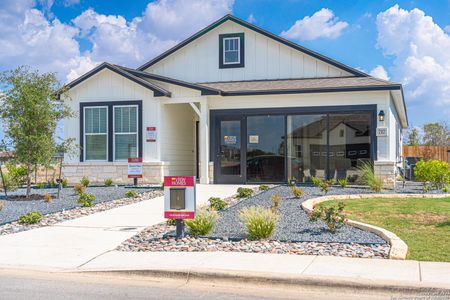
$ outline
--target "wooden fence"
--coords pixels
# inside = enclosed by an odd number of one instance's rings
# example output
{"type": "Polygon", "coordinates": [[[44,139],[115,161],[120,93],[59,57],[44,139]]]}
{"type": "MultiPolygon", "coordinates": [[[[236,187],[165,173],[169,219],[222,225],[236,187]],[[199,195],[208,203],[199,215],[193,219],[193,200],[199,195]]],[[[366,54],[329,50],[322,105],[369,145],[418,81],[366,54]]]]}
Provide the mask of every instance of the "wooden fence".
{"type": "Polygon", "coordinates": [[[403,145],[403,157],[410,156],[414,156],[424,158],[433,159],[437,159],[443,161],[450,162],[450,146],[413,146],[403,145]]]}

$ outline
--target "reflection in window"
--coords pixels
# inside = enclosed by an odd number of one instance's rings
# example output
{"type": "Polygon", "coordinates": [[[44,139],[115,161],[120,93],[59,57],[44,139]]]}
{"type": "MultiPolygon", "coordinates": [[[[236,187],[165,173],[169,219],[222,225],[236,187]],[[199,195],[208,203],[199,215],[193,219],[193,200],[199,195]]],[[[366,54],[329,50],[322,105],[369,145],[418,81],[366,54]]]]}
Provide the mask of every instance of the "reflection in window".
{"type": "Polygon", "coordinates": [[[304,182],[311,181],[311,177],[325,178],[326,174],[327,138],[327,124],[326,115],[289,115],[287,118],[287,136],[288,178],[291,179],[295,178],[299,182],[304,182]]]}

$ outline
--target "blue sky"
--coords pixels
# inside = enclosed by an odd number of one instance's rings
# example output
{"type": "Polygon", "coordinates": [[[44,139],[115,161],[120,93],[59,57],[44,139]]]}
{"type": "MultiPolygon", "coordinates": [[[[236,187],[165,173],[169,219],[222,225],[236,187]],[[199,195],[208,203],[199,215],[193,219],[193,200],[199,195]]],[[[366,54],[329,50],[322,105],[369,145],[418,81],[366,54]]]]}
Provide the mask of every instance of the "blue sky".
{"type": "Polygon", "coordinates": [[[362,70],[375,76],[404,84],[406,101],[411,125],[419,126],[426,122],[450,120],[450,22],[450,0],[432,1],[370,1],[366,0],[340,1],[288,0],[283,1],[259,0],[142,0],[124,1],[114,0],[104,1],[82,0],[1,0],[0,8],[0,72],[26,63],[42,71],[56,71],[62,82],[75,78],[103,61],[136,67],[227,13],[231,13],[256,25],[351,66],[362,70]]]}

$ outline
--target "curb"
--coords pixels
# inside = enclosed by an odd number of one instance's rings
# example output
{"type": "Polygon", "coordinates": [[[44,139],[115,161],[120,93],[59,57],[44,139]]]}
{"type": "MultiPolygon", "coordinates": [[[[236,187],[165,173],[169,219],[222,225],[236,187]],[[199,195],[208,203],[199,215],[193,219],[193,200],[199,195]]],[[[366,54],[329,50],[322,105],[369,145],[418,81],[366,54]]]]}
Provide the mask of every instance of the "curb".
{"type": "MultiPolygon", "coordinates": [[[[316,205],[323,202],[334,200],[343,200],[375,198],[444,198],[449,196],[445,194],[358,194],[354,195],[332,195],[309,199],[305,201],[301,204],[302,208],[308,213],[311,213],[316,205]]],[[[394,259],[405,260],[407,255],[408,249],[407,244],[392,232],[380,227],[348,219],[347,224],[366,231],[374,233],[378,235],[389,243],[391,247],[389,254],[389,259],[394,259]]]]}
{"type": "Polygon", "coordinates": [[[145,269],[141,270],[99,270],[75,271],[79,273],[94,274],[127,275],[166,279],[168,278],[189,281],[196,281],[205,282],[206,279],[209,283],[220,282],[220,283],[227,282],[237,284],[253,284],[266,285],[264,284],[291,286],[303,286],[329,288],[352,289],[358,289],[370,291],[395,292],[409,294],[426,293],[429,295],[435,293],[438,295],[444,293],[450,293],[450,286],[444,285],[426,285],[421,283],[405,282],[397,282],[377,280],[362,280],[359,278],[351,278],[299,275],[276,274],[272,273],[240,271],[231,270],[209,269],[190,270],[188,269],[145,269]]]}

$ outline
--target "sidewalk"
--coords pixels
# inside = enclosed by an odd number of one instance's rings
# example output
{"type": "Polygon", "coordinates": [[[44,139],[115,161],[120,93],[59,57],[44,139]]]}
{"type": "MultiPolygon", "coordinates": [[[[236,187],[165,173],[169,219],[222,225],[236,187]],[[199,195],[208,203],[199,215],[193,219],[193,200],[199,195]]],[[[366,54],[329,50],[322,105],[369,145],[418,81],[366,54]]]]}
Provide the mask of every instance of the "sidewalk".
{"type": "MultiPolygon", "coordinates": [[[[6,267],[41,268],[55,270],[74,269],[83,264],[106,252],[114,249],[125,240],[147,227],[164,221],[163,214],[163,197],[156,198],[117,208],[60,223],[54,225],[8,235],[0,236],[0,266],[6,267]]],[[[198,204],[206,203],[211,196],[226,197],[233,195],[239,186],[233,185],[197,185],[197,200],[198,204]]]]}
{"type": "Polygon", "coordinates": [[[450,290],[450,263],[446,263],[375,259],[350,258],[327,256],[309,256],[278,254],[263,254],[220,252],[127,252],[111,251],[80,267],[78,271],[119,271],[133,274],[179,276],[188,276],[208,277],[213,280],[217,277],[235,277],[239,280],[250,280],[254,279],[268,281],[275,279],[279,281],[306,280],[316,284],[321,283],[329,285],[340,285],[344,284],[356,287],[411,287],[444,288],[450,290]]]}

